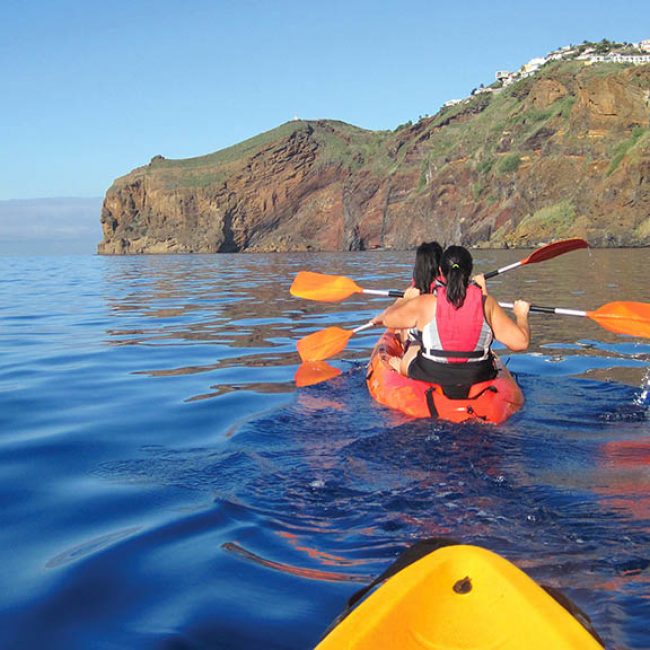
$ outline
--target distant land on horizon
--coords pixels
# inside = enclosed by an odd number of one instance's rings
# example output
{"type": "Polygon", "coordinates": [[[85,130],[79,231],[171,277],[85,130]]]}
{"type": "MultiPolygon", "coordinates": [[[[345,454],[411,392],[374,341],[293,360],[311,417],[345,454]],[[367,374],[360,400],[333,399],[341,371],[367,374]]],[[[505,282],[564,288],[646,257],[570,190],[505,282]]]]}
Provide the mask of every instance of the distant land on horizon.
{"type": "Polygon", "coordinates": [[[101,229],[97,221],[97,215],[101,212],[102,197],[83,198],[77,197],[54,197],[50,198],[0,200],[0,256],[21,255],[62,255],[95,254],[97,241],[101,236],[101,229]]]}

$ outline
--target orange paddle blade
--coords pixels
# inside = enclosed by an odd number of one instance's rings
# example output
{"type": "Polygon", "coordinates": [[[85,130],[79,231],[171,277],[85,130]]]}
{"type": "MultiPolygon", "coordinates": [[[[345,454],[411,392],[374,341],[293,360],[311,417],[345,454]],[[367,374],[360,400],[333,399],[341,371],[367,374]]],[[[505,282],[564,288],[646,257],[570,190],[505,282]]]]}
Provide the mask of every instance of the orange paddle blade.
{"type": "Polygon", "coordinates": [[[299,387],[304,387],[323,382],[342,374],[341,370],[332,366],[324,361],[306,361],[299,366],[294,377],[295,384],[299,387]]]}
{"type": "Polygon", "coordinates": [[[542,262],[571,251],[583,248],[588,248],[588,242],[580,238],[575,238],[556,242],[547,245],[533,252],[521,262],[522,265],[532,263],[542,262]]]}
{"type": "Polygon", "coordinates": [[[318,361],[326,359],[345,349],[348,341],[355,332],[334,326],[313,333],[304,337],[297,342],[297,348],[300,356],[303,361],[318,361]]]}
{"type": "Polygon", "coordinates": [[[650,338],[650,303],[617,301],[606,304],[594,311],[588,311],[587,316],[609,331],[639,337],[650,338]]]}
{"type": "Polygon", "coordinates": [[[306,271],[300,271],[296,276],[291,286],[290,291],[291,295],[301,298],[320,301],[331,302],[337,302],[346,298],[355,293],[361,292],[362,288],[357,285],[353,280],[344,276],[335,276],[306,271]]]}

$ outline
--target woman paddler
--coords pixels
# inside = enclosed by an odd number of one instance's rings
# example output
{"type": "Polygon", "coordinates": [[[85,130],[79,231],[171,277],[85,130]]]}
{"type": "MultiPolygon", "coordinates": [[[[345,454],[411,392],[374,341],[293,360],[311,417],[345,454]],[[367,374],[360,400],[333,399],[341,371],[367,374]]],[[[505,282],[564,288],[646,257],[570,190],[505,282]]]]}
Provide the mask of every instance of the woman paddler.
{"type": "Polygon", "coordinates": [[[470,282],[473,266],[472,255],[463,246],[450,246],[443,253],[440,264],[441,278],[432,294],[423,294],[408,300],[396,303],[374,318],[373,322],[392,328],[405,329],[416,328],[422,332],[422,344],[415,358],[407,359],[390,358],[391,365],[400,372],[414,379],[440,384],[448,397],[461,399],[465,397],[471,385],[494,378],[497,374],[491,349],[493,337],[513,351],[522,351],[528,348],[530,337],[528,319],[529,303],[520,300],[515,301],[513,309],[515,321],[511,320],[485,288],[484,276],[476,276],[475,281],[470,282]]]}
{"type": "MultiPolygon", "coordinates": [[[[406,290],[403,297],[397,300],[395,304],[414,298],[420,295],[433,293],[435,288],[443,249],[437,241],[432,242],[423,242],[416,250],[411,284],[406,290]]],[[[421,332],[415,328],[398,330],[398,335],[402,342],[404,351],[404,368],[417,355],[421,341],[421,332]]]]}

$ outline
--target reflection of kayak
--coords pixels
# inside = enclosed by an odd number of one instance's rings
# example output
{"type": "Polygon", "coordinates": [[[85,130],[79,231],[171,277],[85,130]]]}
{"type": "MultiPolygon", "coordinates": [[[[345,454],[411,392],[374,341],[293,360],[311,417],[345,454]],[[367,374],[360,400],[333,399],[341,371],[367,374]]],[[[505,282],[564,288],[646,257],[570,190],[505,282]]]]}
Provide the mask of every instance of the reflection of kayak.
{"type": "Polygon", "coordinates": [[[390,367],[387,360],[388,356],[402,356],[402,345],[391,330],[386,330],[377,343],[372,353],[368,369],[367,381],[370,393],[377,402],[415,417],[435,417],[454,422],[460,422],[468,420],[481,420],[493,423],[501,423],[521,408],[524,402],[524,397],[518,385],[500,359],[496,357],[498,372],[496,379],[478,383],[472,386],[466,399],[451,399],[444,394],[440,385],[413,380],[398,373],[390,367]]]}
{"type": "Polygon", "coordinates": [[[401,555],[388,571],[350,600],[351,607],[376,584],[384,582],[355,607],[341,615],[315,650],[425,650],[500,649],[557,650],[602,648],[587,616],[566,598],[554,590],[542,588],[517,567],[498,555],[480,547],[461,545],[442,546],[432,539],[417,545],[430,544],[426,549],[413,547],[401,555]]]}

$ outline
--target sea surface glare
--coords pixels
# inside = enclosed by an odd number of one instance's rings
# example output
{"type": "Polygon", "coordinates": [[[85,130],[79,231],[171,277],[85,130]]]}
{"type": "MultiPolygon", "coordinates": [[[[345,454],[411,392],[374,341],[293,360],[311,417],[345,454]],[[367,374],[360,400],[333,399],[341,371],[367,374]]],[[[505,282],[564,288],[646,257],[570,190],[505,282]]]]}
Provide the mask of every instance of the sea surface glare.
{"type": "MultiPolygon", "coordinates": [[[[650,341],[611,334],[589,319],[531,314],[533,345],[526,353],[504,355],[527,397],[524,409],[502,426],[409,420],[372,402],[365,385],[365,364],[380,330],[358,333],[333,363],[344,373],[328,382],[297,390],[292,380],[299,362],[295,349],[298,338],[331,325],[351,328],[364,323],[387,304],[383,298],[357,296],[332,305],[290,297],[289,286],[299,269],[346,275],[365,288],[402,289],[408,285],[414,252],[134,257],[0,257],[0,649],[305,649],[313,647],[349,597],[417,539],[442,536],[483,546],[507,557],[538,581],[558,588],[588,614],[609,648],[650,648],[650,341]]],[[[540,305],[592,310],[614,300],[650,301],[648,249],[579,251],[505,274],[488,283],[499,300],[523,298],[540,305]]],[[[488,271],[525,257],[530,251],[475,251],[475,270],[488,271]]]]}

